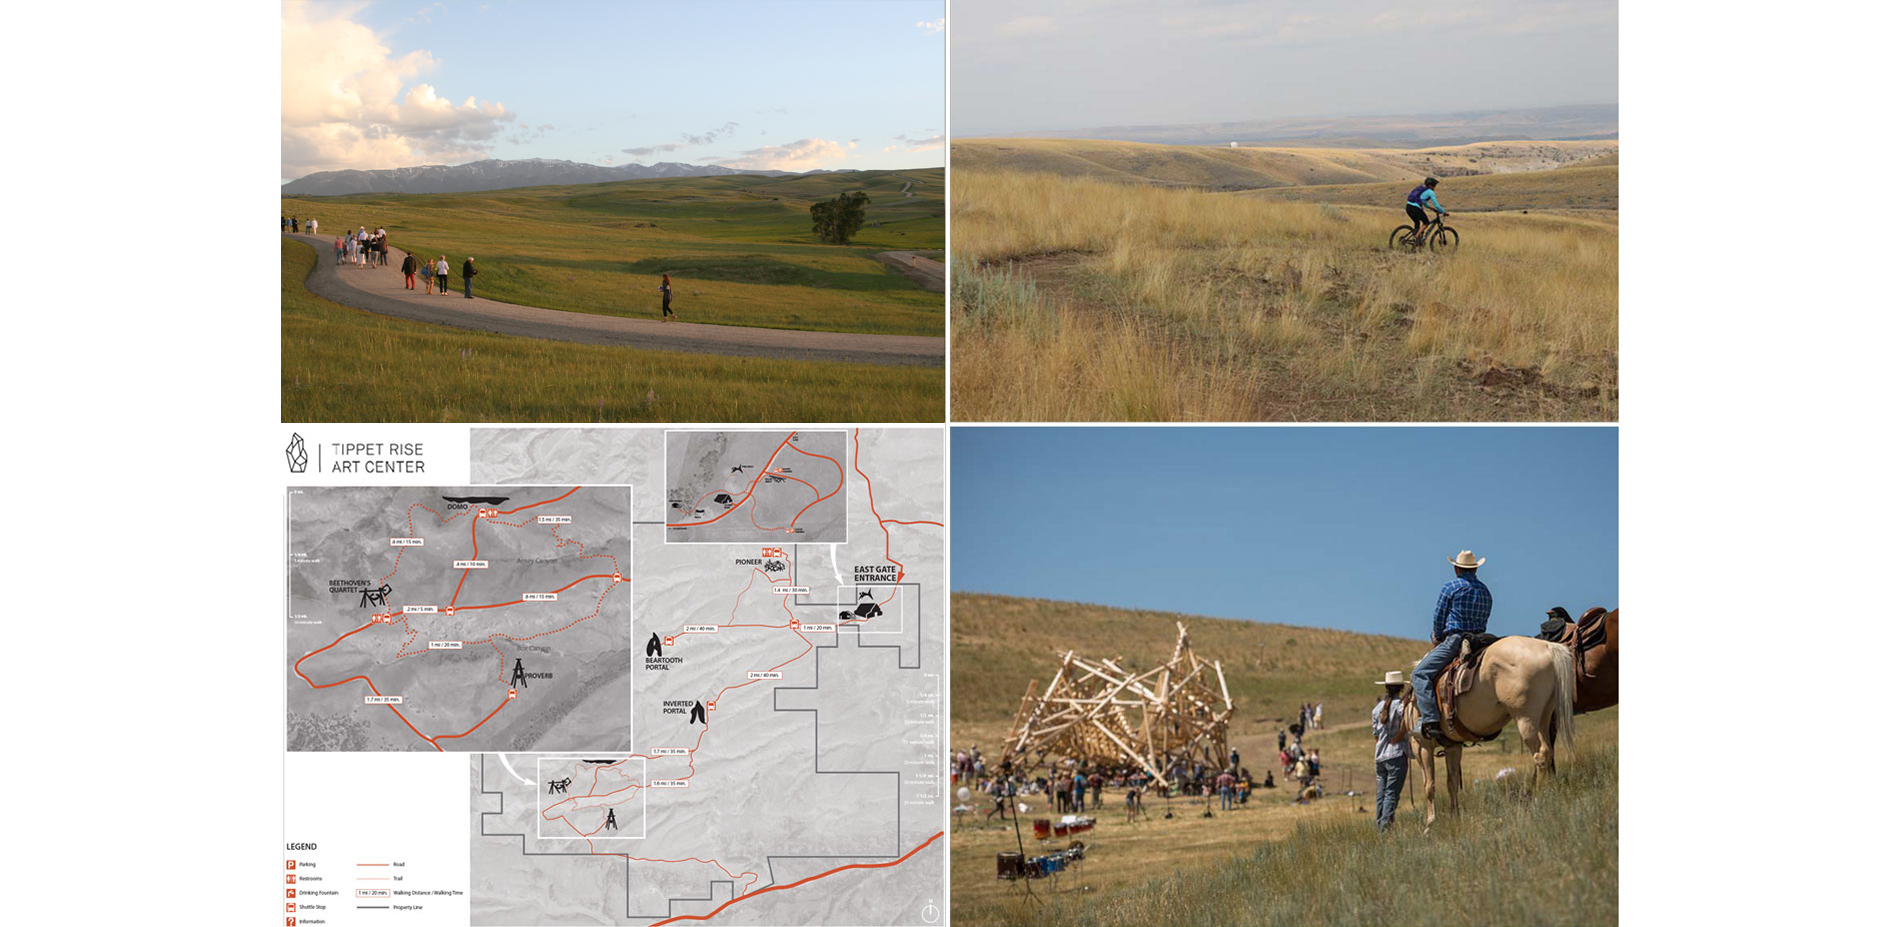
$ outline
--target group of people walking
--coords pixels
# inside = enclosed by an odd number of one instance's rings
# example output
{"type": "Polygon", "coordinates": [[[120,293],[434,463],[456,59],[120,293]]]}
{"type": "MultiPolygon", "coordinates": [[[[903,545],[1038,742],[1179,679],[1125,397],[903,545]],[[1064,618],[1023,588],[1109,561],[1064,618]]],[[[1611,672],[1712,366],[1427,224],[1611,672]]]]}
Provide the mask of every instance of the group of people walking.
{"type": "Polygon", "coordinates": [[[347,232],[336,237],[334,245],[336,264],[340,266],[347,264],[359,267],[386,266],[388,245],[386,230],[379,227],[373,233],[362,226],[354,233],[347,232]]]}
{"type": "MultiPolygon", "coordinates": [[[[363,268],[388,266],[389,243],[387,231],[380,227],[372,232],[365,227],[359,227],[358,231],[337,236],[334,242],[335,261],[338,266],[348,265],[363,268]]],[[[404,252],[400,268],[405,277],[405,289],[416,290],[419,277],[425,295],[448,295],[451,269],[445,254],[434,259],[420,258],[412,253],[404,252]]],[[[461,269],[465,298],[472,299],[472,281],[478,274],[473,257],[467,257],[461,269]]]]}
{"type": "MultiPolygon", "coordinates": [[[[372,231],[360,226],[357,231],[336,236],[333,244],[335,265],[363,268],[388,266],[389,246],[387,230],[380,227],[372,231]]],[[[405,289],[415,290],[419,275],[425,295],[448,294],[450,267],[444,254],[432,261],[405,252],[400,267],[405,276],[405,289]]],[[[676,316],[671,307],[673,291],[669,274],[663,274],[659,289],[662,301],[662,321],[676,320],[676,316]]],[[[478,274],[473,257],[467,257],[461,269],[465,298],[472,298],[472,282],[478,274]]],[[[294,216],[280,216],[280,230],[287,233],[297,233],[300,219],[294,216]]],[[[302,219],[307,234],[315,234],[318,226],[317,219],[302,219]]]]}

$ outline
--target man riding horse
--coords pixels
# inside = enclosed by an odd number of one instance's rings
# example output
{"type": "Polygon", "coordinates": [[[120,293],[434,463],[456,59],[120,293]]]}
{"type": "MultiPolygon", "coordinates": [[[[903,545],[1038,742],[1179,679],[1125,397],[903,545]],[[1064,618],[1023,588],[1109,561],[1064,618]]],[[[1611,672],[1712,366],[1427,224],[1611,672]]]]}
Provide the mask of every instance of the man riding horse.
{"type": "Polygon", "coordinates": [[[1455,568],[1455,577],[1442,588],[1437,598],[1432,627],[1433,648],[1415,666],[1412,683],[1417,696],[1422,735],[1428,740],[1447,745],[1451,743],[1441,729],[1442,719],[1433,683],[1437,676],[1459,655],[1461,646],[1468,636],[1484,633],[1492,607],[1492,599],[1488,588],[1477,578],[1476,570],[1486,562],[1467,549],[1448,560],[1455,568]]]}

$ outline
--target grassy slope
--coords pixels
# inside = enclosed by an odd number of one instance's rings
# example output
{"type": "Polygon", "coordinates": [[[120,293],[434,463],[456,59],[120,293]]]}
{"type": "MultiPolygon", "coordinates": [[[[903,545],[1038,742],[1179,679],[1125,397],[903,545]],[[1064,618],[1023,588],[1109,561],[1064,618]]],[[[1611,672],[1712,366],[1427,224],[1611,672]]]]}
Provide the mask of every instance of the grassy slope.
{"type": "Polygon", "coordinates": [[[1024,139],[960,139],[953,144],[952,157],[958,171],[1011,170],[1108,181],[1194,187],[1221,190],[1412,181],[1430,173],[1445,177],[1553,168],[1615,153],[1617,142],[1495,142],[1427,149],[1178,146],[1114,141],[1028,138],[1024,139]]]}
{"type": "MultiPolygon", "coordinates": [[[[1616,211],[1619,187],[1618,168],[1615,164],[1586,166],[1581,162],[1556,170],[1510,173],[1445,179],[1437,191],[1443,203],[1456,214],[1481,211],[1586,209],[1616,211]]],[[[1240,195],[1272,202],[1326,203],[1382,207],[1393,213],[1396,225],[1401,220],[1405,195],[1418,181],[1407,179],[1396,182],[1288,187],[1249,191],[1240,195]]],[[[1604,217],[1614,222],[1613,211],[1604,217]]]]}
{"type": "Polygon", "coordinates": [[[1255,719],[1288,717],[1303,700],[1365,701],[1366,681],[1409,665],[1430,647],[1428,642],[1317,628],[1114,608],[1076,603],[965,593],[952,593],[952,740],[960,746],[974,740],[994,744],[1005,734],[1028,682],[1046,682],[1065,649],[1099,657],[1123,656],[1129,661],[1119,665],[1150,667],[1164,661],[1173,650],[1176,620],[1186,624],[1198,654],[1222,660],[1232,696],[1243,709],[1239,717],[1244,731],[1260,727],[1255,719]]]}
{"type": "Polygon", "coordinates": [[[929,422],[942,420],[942,371],[935,369],[740,358],[565,343],[475,332],[385,317],[338,305],[310,293],[303,285],[317,257],[308,246],[286,239],[281,242],[281,412],[283,421],[577,421],[864,421],[929,422]]]}
{"type": "MultiPolygon", "coordinates": [[[[1008,171],[959,169],[955,213],[959,267],[952,294],[952,414],[960,420],[1614,420],[1617,413],[1617,237],[1613,214],[1469,214],[1457,219],[1465,244],[1455,257],[1389,252],[1384,242],[1403,215],[1394,209],[1262,202],[1257,198],[1008,171]]],[[[1611,167],[1545,173],[1585,179],[1611,167]]]]}
{"type": "Polygon", "coordinates": [[[942,296],[922,289],[872,256],[883,250],[944,248],[943,169],[781,177],[737,175],[514,189],[481,193],[282,198],[283,213],[317,218],[325,235],[359,227],[386,227],[395,245],[428,256],[447,255],[457,280],[463,258],[476,258],[480,293],[495,299],[540,307],[618,316],[656,316],[660,274],[674,276],[674,310],[690,321],[776,328],[938,336],[943,332],[942,296]],[[847,246],[822,244],[811,235],[810,204],[860,188],[872,196],[863,231],[847,246]],[[899,193],[907,181],[914,182],[909,198],[899,193]]]}
{"type": "MultiPolygon", "coordinates": [[[[994,853],[1016,847],[1012,828],[961,820],[952,835],[952,915],[955,924],[1047,924],[1612,923],[1616,916],[1616,710],[1579,717],[1580,755],[1560,758],[1564,779],[1534,796],[1487,785],[1499,768],[1530,769],[1513,733],[1466,752],[1465,775],[1486,780],[1459,821],[1442,821],[1430,838],[1419,833],[1422,812],[1402,803],[1399,833],[1384,841],[1372,839],[1367,798],[1343,796],[1346,789],[1368,790],[1371,767],[1366,715],[1379,693],[1372,681],[1390,669],[1404,669],[1428,647],[1425,642],[1339,631],[957,592],[952,599],[952,743],[978,743],[993,760],[1027,683],[1046,682],[1066,648],[1097,657],[1120,655],[1145,668],[1163,659],[1173,644],[1175,620],[1186,622],[1198,656],[1220,659],[1238,710],[1229,735],[1257,777],[1266,768],[1275,732],[1303,701],[1324,701],[1329,725],[1306,740],[1330,761],[1325,779],[1331,796],[1308,806],[1289,805],[1285,789],[1257,790],[1246,808],[1202,820],[1195,805],[1153,802],[1149,818],[1127,825],[1114,805],[1099,813],[1088,864],[1054,896],[1041,884],[1042,908],[1022,900],[1022,891],[994,879],[994,853]]],[[[1531,617],[1515,626],[1500,616],[1498,632],[1533,632],[1531,617]]],[[[1030,817],[1048,816],[1046,803],[1032,797],[1030,817]]]]}

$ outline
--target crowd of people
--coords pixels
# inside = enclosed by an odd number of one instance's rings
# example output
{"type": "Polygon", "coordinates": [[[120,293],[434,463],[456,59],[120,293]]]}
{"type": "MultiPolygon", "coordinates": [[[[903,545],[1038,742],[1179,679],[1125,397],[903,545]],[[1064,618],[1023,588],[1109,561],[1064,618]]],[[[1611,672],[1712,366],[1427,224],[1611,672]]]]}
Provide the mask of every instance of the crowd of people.
{"type": "MultiPolygon", "coordinates": [[[[387,231],[382,226],[372,231],[360,225],[358,230],[336,236],[333,243],[335,265],[360,268],[379,268],[389,266],[389,252],[391,248],[387,231]]],[[[404,251],[399,267],[404,276],[406,289],[416,290],[419,277],[424,295],[447,295],[449,291],[451,268],[445,254],[431,260],[404,251]]],[[[473,257],[467,257],[461,269],[465,298],[472,299],[472,281],[478,274],[473,257]]],[[[286,231],[295,231],[296,217],[286,217],[286,231]]],[[[317,223],[312,219],[309,226],[313,233],[317,223]]]]}
{"type": "MultiPolygon", "coordinates": [[[[382,226],[372,231],[359,225],[358,231],[335,236],[333,244],[335,265],[361,268],[388,267],[390,246],[388,234],[382,226]]],[[[449,293],[450,266],[444,254],[432,261],[405,252],[400,267],[405,279],[405,288],[414,290],[419,276],[424,295],[445,295],[449,293]]],[[[671,321],[677,318],[672,308],[673,290],[669,274],[663,274],[658,288],[661,298],[661,321],[671,321]]],[[[296,234],[301,220],[305,233],[315,235],[319,224],[316,219],[285,215],[280,217],[280,231],[296,234]]],[[[472,281],[478,274],[473,257],[467,257],[461,269],[465,298],[472,299],[472,281]]]]}
{"type": "Polygon", "coordinates": [[[1193,762],[1178,758],[1161,781],[1136,765],[1097,763],[1067,759],[1055,761],[1046,767],[996,769],[990,766],[977,745],[956,751],[951,771],[953,784],[966,786],[987,796],[992,806],[981,815],[983,820],[1008,818],[1012,801],[1031,796],[1045,803],[1049,814],[1078,814],[1102,809],[1104,791],[1120,795],[1126,819],[1131,823],[1146,813],[1145,801],[1151,794],[1167,798],[1199,798],[1211,804],[1218,799],[1222,811],[1246,806],[1256,789],[1277,787],[1270,769],[1263,782],[1256,780],[1250,769],[1241,765],[1239,750],[1231,750],[1224,765],[1207,758],[1193,762]]]}

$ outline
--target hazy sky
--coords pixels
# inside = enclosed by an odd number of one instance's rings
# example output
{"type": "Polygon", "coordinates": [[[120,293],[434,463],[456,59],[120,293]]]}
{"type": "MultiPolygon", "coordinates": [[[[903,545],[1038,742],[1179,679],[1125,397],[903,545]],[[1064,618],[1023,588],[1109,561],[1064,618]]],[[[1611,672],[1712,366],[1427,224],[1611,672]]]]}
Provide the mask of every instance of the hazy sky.
{"type": "Polygon", "coordinates": [[[1468,547],[1489,560],[1480,572],[1495,598],[1492,631],[1533,635],[1547,608],[1561,604],[1578,616],[1590,605],[1618,606],[1618,435],[1615,427],[1474,427],[966,428],[952,429],[952,586],[959,591],[988,592],[1427,638],[1437,590],[1454,574],[1445,559],[1468,547]]]}
{"type": "Polygon", "coordinates": [[[944,2],[850,2],[580,2],[576,0],[498,0],[452,3],[407,0],[393,3],[283,3],[282,8],[282,179],[289,180],[320,170],[462,163],[480,158],[553,158],[609,165],[663,161],[791,170],[941,166],[944,162],[944,2]]]}
{"type": "Polygon", "coordinates": [[[951,123],[957,137],[1005,132],[1256,120],[1308,116],[1400,115],[1617,101],[1617,4],[1611,0],[1241,0],[956,0],[950,36],[951,123]]]}

